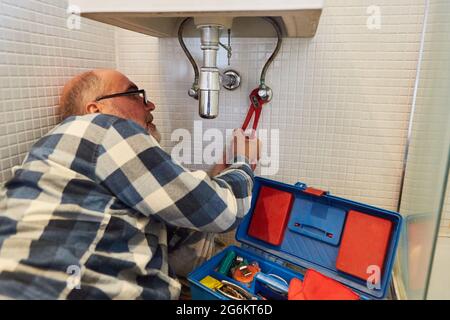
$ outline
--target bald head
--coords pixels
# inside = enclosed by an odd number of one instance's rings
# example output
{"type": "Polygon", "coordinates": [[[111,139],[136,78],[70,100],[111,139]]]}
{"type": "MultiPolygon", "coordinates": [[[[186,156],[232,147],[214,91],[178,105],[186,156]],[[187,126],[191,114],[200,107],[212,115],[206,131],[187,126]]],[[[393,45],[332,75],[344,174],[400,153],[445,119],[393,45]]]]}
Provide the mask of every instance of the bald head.
{"type": "Polygon", "coordinates": [[[155,125],[152,123],[153,119],[151,112],[155,109],[155,105],[151,102],[144,99],[136,84],[131,81],[124,75],[116,70],[108,69],[97,69],[77,75],[64,86],[60,101],[62,117],[64,119],[70,116],[82,115],[92,113],[99,113],[112,115],[126,119],[132,120],[143,127],[159,141],[160,137],[155,125]],[[129,94],[121,95],[121,93],[128,93],[132,92],[135,94],[129,94]],[[96,100],[102,96],[102,100],[96,100]],[[114,97],[110,97],[113,93],[114,97]]]}
{"type": "Polygon", "coordinates": [[[86,113],[85,107],[87,103],[94,100],[98,97],[102,95],[105,89],[105,82],[102,78],[102,74],[97,70],[89,71],[76,76],[65,85],[60,100],[60,104],[62,116],[63,119],[73,115],[82,115],[86,113]]]}

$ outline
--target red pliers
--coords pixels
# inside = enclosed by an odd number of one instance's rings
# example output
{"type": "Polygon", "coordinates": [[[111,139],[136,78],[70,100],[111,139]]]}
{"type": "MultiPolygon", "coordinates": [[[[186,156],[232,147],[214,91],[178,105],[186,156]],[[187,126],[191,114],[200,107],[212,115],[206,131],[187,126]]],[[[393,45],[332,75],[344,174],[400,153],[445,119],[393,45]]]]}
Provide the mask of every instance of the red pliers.
{"type": "Polygon", "coordinates": [[[242,126],[242,130],[244,131],[246,130],[253,115],[254,113],[255,115],[252,127],[254,131],[257,128],[263,105],[263,104],[267,102],[261,98],[258,94],[259,88],[255,88],[250,94],[249,96],[251,104],[250,105],[249,110],[242,126]]]}

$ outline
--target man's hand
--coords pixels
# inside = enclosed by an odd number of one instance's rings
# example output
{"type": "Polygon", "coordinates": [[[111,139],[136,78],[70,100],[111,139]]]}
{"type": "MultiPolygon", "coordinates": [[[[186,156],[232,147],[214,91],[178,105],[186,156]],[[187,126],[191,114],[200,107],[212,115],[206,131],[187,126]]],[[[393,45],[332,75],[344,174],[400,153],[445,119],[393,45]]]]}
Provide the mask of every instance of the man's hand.
{"type": "Polygon", "coordinates": [[[244,157],[248,159],[250,163],[251,167],[253,171],[256,169],[256,165],[260,158],[261,145],[261,141],[257,139],[254,130],[251,135],[247,135],[240,129],[235,129],[233,133],[233,143],[231,147],[230,153],[227,162],[227,156],[225,153],[221,163],[216,164],[211,171],[210,176],[214,177],[222,171],[226,169],[233,160],[237,157],[244,157]]]}
{"type": "Polygon", "coordinates": [[[260,158],[261,144],[260,140],[256,138],[256,132],[252,131],[250,135],[246,135],[242,129],[235,129],[233,133],[233,148],[232,153],[233,159],[237,157],[244,157],[248,159],[250,163],[253,170],[255,170],[257,164],[260,158]]]}
{"type": "Polygon", "coordinates": [[[226,153],[224,153],[223,158],[221,163],[217,163],[213,168],[210,173],[210,176],[213,177],[217,175],[224,170],[229,167],[229,164],[227,164],[227,160],[226,153]]]}

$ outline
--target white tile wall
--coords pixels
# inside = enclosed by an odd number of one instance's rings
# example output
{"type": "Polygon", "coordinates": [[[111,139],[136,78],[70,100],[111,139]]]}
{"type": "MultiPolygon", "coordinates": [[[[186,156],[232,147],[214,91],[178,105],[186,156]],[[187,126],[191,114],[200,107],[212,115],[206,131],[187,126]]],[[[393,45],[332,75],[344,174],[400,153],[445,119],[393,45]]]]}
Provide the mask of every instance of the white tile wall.
{"type": "MultiPolygon", "coordinates": [[[[268,82],[275,92],[274,101],[265,108],[261,127],[281,129],[281,171],[274,178],[289,182],[300,180],[340,195],[395,210],[403,149],[416,63],[424,1],[382,1],[327,1],[316,37],[312,39],[285,39],[279,57],[269,70],[268,82]],[[379,5],[381,10],[381,30],[369,30],[366,26],[368,5],[379,5]]],[[[57,106],[58,95],[63,84],[76,73],[96,67],[115,67],[116,59],[119,68],[150,91],[159,108],[156,114],[164,136],[163,146],[170,150],[170,132],[177,127],[192,128],[192,120],[197,119],[196,103],[184,94],[192,82],[192,71],[176,40],[160,40],[122,30],[113,31],[111,27],[82,18],[81,30],[69,30],[66,26],[67,0],[25,1],[0,0],[0,182],[10,178],[10,168],[20,162],[31,144],[59,121],[57,106]]],[[[241,124],[248,105],[247,93],[255,86],[261,67],[274,46],[274,39],[233,39],[232,67],[240,71],[243,77],[243,86],[236,92],[222,92],[221,98],[220,119],[204,122],[204,127],[232,128],[241,124]]],[[[450,192],[448,192],[444,212],[443,227],[450,224],[450,192]]],[[[188,43],[197,58],[201,57],[197,39],[188,39],[188,43]]],[[[226,68],[225,53],[221,52],[219,62],[222,69],[226,68]]]]}
{"type": "MultiPolygon", "coordinates": [[[[264,107],[261,128],[280,129],[280,171],[272,178],[291,183],[300,180],[314,186],[328,190],[335,194],[390,209],[396,209],[403,155],[417,61],[424,5],[424,0],[367,1],[355,0],[327,0],[316,36],[311,39],[285,39],[280,54],[268,71],[267,82],[274,92],[273,102],[264,107]],[[365,10],[372,5],[379,5],[381,10],[381,29],[369,30],[366,25],[368,16],[365,10]]],[[[118,29],[117,41],[118,68],[148,90],[157,105],[156,118],[163,132],[163,146],[171,149],[170,132],[179,127],[192,129],[194,120],[199,120],[196,102],[185,94],[192,82],[193,72],[176,39],[158,39],[118,29]]],[[[248,107],[248,93],[256,86],[261,68],[274,47],[275,39],[232,39],[233,55],[230,67],[239,71],[244,79],[241,88],[233,92],[221,92],[219,119],[202,121],[204,128],[215,127],[222,129],[240,127],[248,107]]],[[[201,54],[197,39],[188,39],[188,44],[197,59],[201,54]]],[[[227,69],[225,51],[220,51],[219,68],[227,69]]]]}
{"type": "Polygon", "coordinates": [[[66,12],[67,0],[0,0],[0,183],[11,177],[11,167],[20,163],[32,144],[59,121],[57,106],[60,91],[65,82],[77,73],[94,68],[105,67],[115,67],[115,57],[114,28],[82,18],[80,31],[67,29],[66,21],[69,16],[66,12]]]}

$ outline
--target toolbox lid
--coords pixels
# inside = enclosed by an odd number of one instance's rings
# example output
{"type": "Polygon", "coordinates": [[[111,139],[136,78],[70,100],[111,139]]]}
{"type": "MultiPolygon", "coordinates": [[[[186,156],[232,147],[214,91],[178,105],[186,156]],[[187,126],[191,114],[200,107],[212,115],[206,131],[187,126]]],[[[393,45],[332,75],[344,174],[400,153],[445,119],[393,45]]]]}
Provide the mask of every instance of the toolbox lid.
{"type": "Polygon", "coordinates": [[[380,299],[385,297],[390,282],[402,221],[400,214],[331,195],[327,192],[312,188],[308,188],[306,184],[298,182],[295,186],[259,177],[255,177],[251,208],[237,229],[236,236],[237,241],[269,254],[279,262],[286,265],[291,264],[303,270],[313,269],[348,286],[365,298],[380,299]]]}

